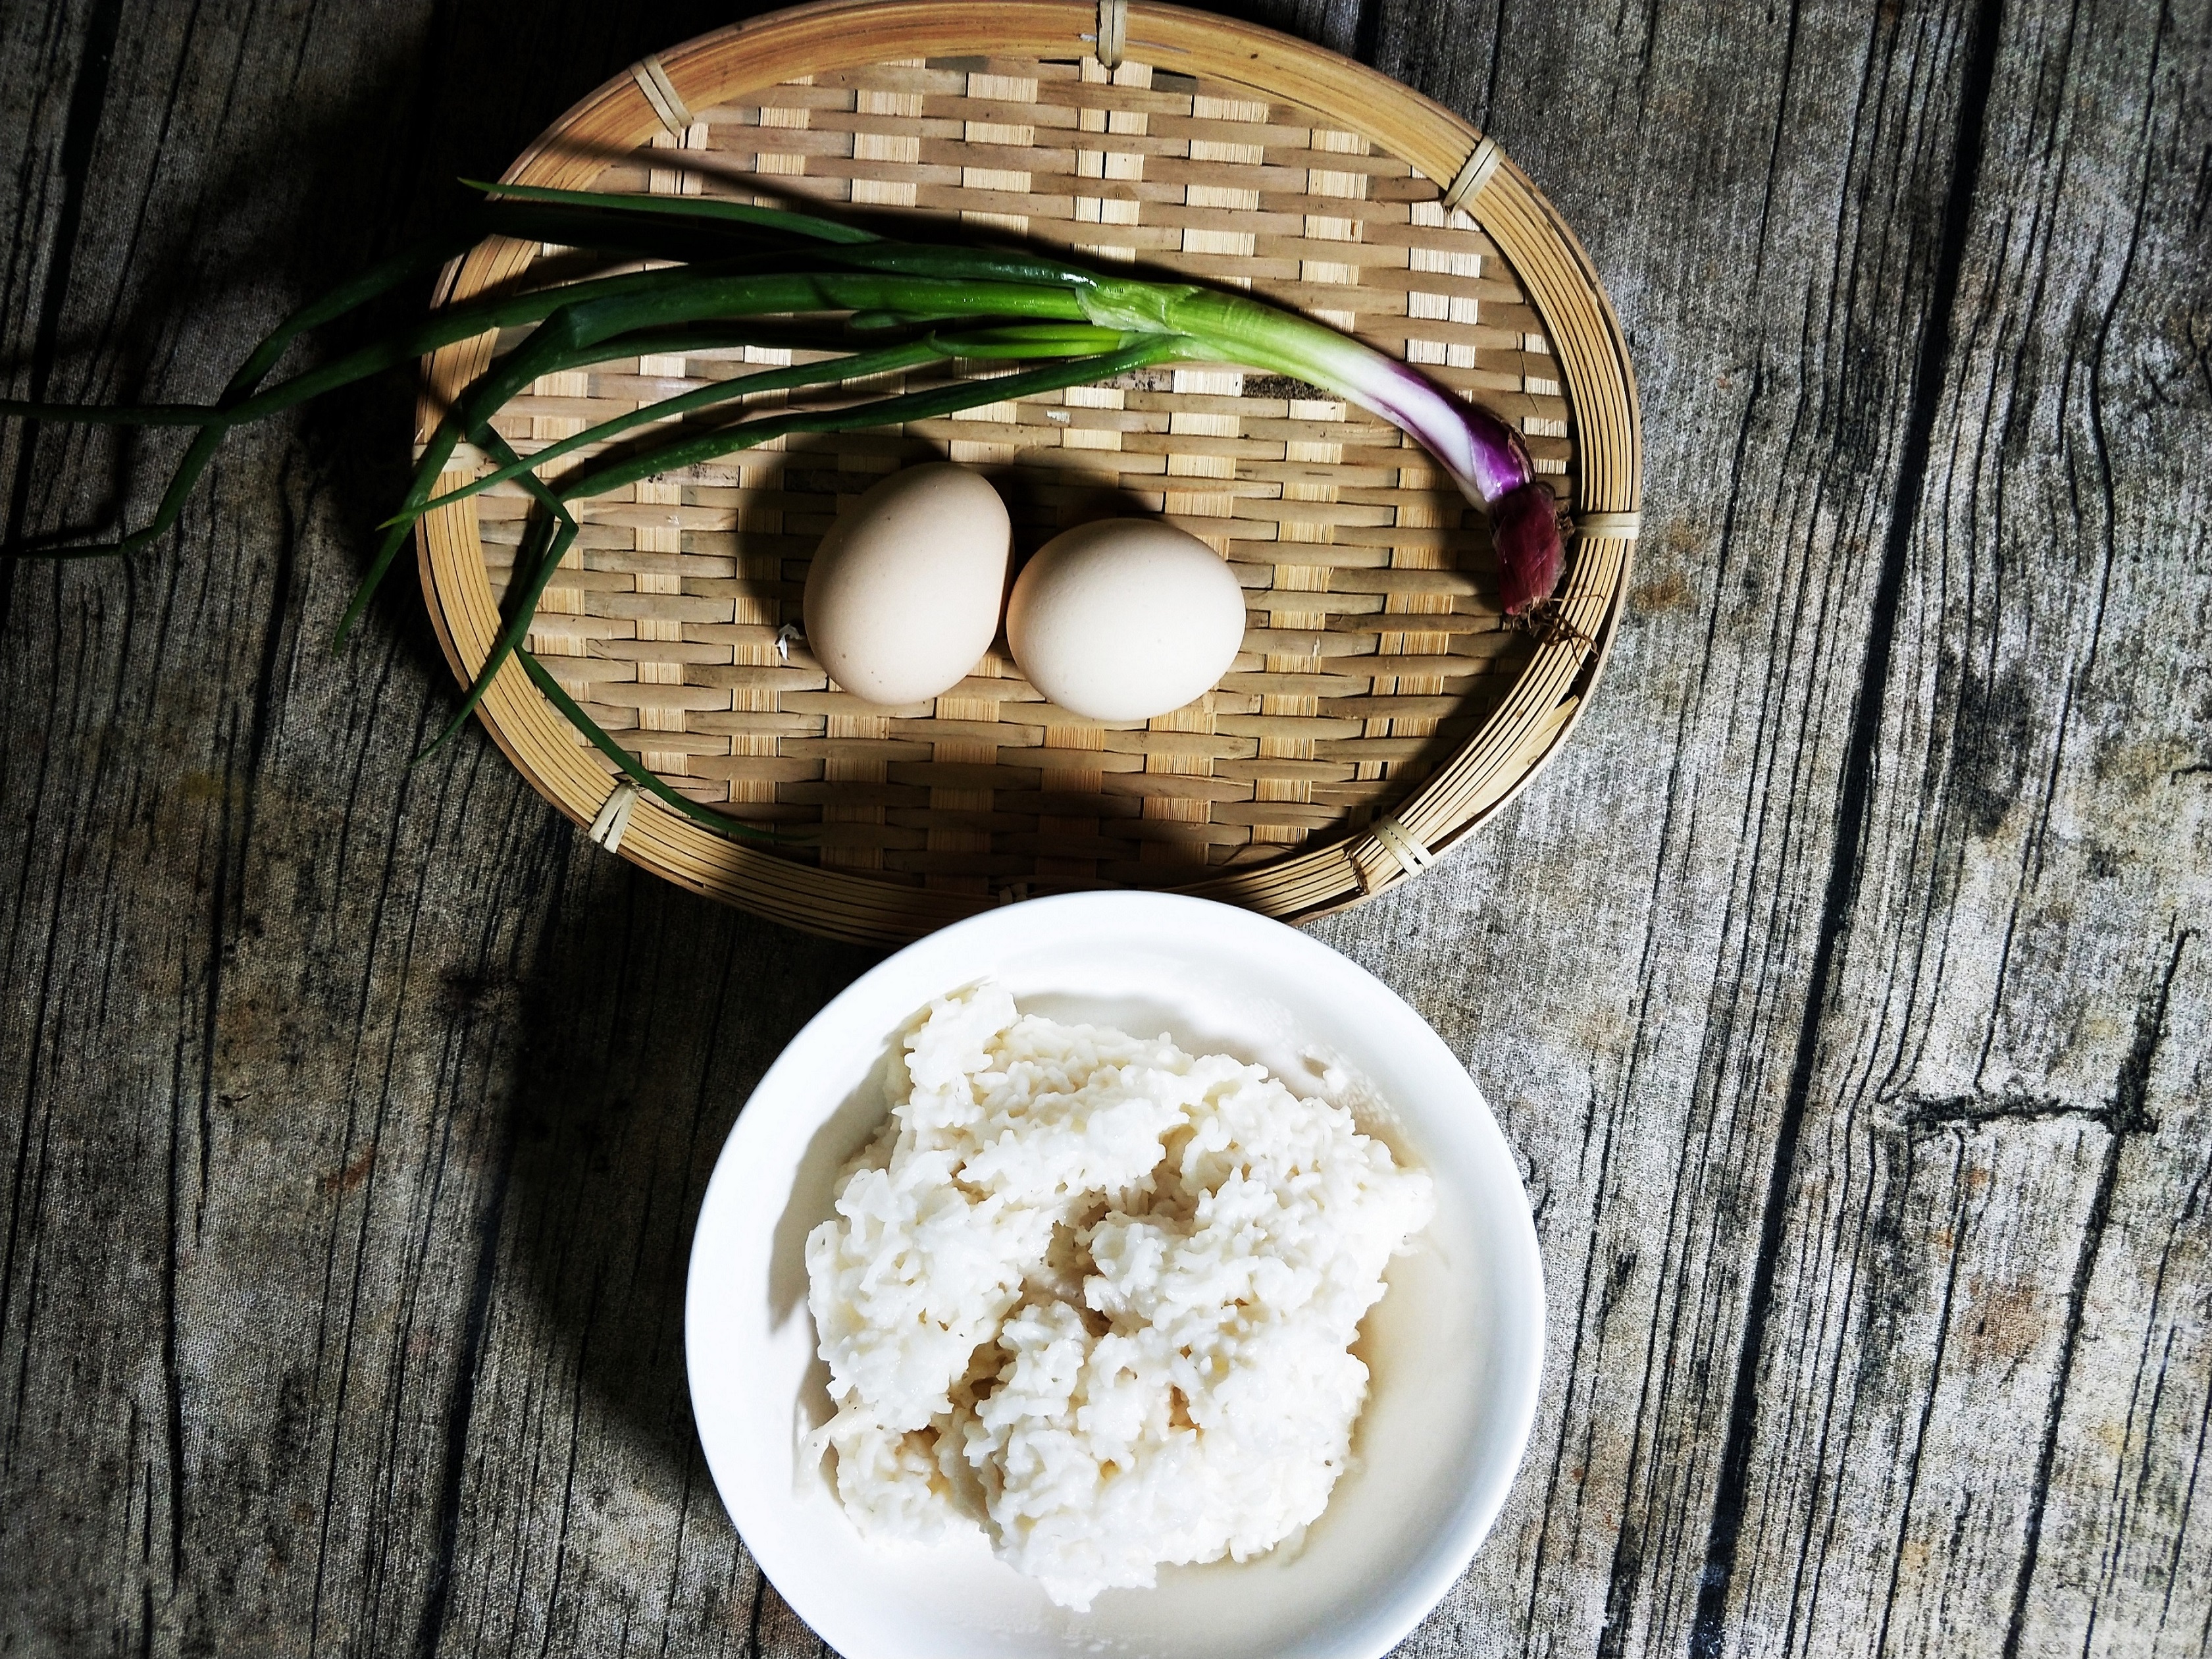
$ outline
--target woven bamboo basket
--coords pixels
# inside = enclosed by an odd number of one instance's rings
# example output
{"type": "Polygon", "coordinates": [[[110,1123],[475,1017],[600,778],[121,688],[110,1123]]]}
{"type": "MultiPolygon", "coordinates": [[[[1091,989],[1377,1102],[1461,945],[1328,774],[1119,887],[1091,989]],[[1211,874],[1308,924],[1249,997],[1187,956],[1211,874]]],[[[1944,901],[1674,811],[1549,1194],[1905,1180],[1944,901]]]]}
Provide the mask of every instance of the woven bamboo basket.
{"type": "MultiPolygon", "coordinates": [[[[1619,620],[1640,506],[1639,418],[1624,341],[1589,261],[1556,214],[1496,145],[1454,114],[1350,60],[1268,31],[1164,5],[1074,0],[828,0],[717,32],[642,62],[580,103],[507,170],[507,181],[938,215],[1104,261],[1236,285],[1350,331],[1512,418],[1575,520],[1559,625],[1541,639],[1502,624],[1483,519],[1397,430],[1302,383],[1218,367],[1180,368],[878,432],[792,438],[584,504],[584,531],[534,616],[529,647],[599,723],[676,788],[738,817],[805,833],[771,849],[734,843],[629,788],[510,662],[481,706],[486,726],[534,786],[605,845],[679,884],[817,933],[900,942],[985,907],[1041,893],[1109,885],[1176,888],[1298,919],[1358,902],[1415,874],[1516,793],[1559,747],[1583,706],[1619,620]],[[842,508],[890,470],[948,456],[982,470],[1009,500],[1019,556],[1074,522],[1127,513],[1164,515],[1223,553],[1248,593],[1248,632],[1232,672],[1200,703],[1138,726],[1102,725],[1047,704],[1000,647],[934,704],[884,710],[840,692],[793,639],[807,556],[842,508]]],[[[488,656],[527,502],[509,485],[432,515],[417,538],[422,579],[447,655],[465,680],[488,656]]],[[[710,352],[548,377],[509,406],[501,430],[524,453],[650,399],[733,370],[710,352]]],[[[494,240],[447,271],[441,303],[515,280],[556,249],[494,240]]],[[[422,430],[492,356],[489,334],[429,359],[422,430]]]]}

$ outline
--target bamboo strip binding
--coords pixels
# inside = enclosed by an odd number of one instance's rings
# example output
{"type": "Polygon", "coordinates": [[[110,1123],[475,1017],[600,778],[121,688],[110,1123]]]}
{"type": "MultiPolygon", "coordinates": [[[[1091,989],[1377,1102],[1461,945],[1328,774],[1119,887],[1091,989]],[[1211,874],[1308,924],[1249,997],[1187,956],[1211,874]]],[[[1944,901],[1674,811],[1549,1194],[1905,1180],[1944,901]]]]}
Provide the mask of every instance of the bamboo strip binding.
{"type": "Polygon", "coordinates": [[[1503,153],[1493,138],[1485,136],[1474,147],[1467,159],[1441,194],[1446,210],[1466,211],[1474,217],[1476,205],[1503,161],[1503,153]]]}
{"type": "MultiPolygon", "coordinates": [[[[1498,146],[1435,105],[1344,59],[1264,30],[1130,0],[1013,0],[983,15],[943,0],[831,0],[722,31],[647,60],[578,106],[508,171],[508,180],[561,186],[731,192],[748,173],[802,198],[1018,218],[1031,236],[1197,271],[1350,325],[1522,419],[1581,523],[1550,643],[1497,633],[1478,524],[1393,430],[1280,387],[1190,374],[888,435],[823,439],[592,505],[572,586],[548,594],[533,648],[599,718],[678,787],[824,834],[823,849],[794,858],[729,843],[623,786],[512,665],[484,703],[487,726],[538,789],[622,855],[696,889],[824,934],[889,943],[1030,893],[1122,881],[1178,887],[1291,918],[1340,908],[1408,878],[1522,787],[1572,728],[1616,626],[1637,526],[1640,464],[1634,391],[1620,332],[1579,247],[1498,146]],[[1254,599],[1247,656],[1207,702],[1135,731],[1112,731],[1048,710],[998,655],[934,708],[887,716],[842,703],[791,637],[805,551],[837,507],[887,467],[950,450],[1009,487],[1024,546],[1097,509],[1164,512],[1229,553],[1254,599]]],[[[518,504],[493,494],[434,515],[419,540],[425,582],[447,656],[465,674],[488,651],[518,504]]],[[[635,400],[639,382],[729,371],[693,360],[539,385],[507,435],[525,449],[635,400]]],[[[505,242],[481,247],[447,276],[446,298],[518,275],[540,251],[505,242]]],[[[425,416],[489,360],[488,339],[434,357],[425,416]]]]}
{"type": "Polygon", "coordinates": [[[664,129],[671,135],[681,141],[692,124],[691,113],[673,85],[658,56],[649,54],[629,70],[664,129]]]}
{"type": "Polygon", "coordinates": [[[1097,22],[1095,38],[1097,58],[1103,68],[1111,70],[1121,66],[1127,40],[1128,0],[1098,0],[1097,22]]]}

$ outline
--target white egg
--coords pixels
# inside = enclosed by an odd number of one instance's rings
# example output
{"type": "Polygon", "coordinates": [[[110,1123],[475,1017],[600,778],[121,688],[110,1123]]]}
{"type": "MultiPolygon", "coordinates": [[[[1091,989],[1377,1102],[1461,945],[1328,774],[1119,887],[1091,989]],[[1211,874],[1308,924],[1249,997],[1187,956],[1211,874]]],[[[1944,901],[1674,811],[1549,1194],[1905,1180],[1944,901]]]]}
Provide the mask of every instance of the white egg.
{"type": "Polygon", "coordinates": [[[974,668],[996,636],[1011,555],[1011,522],[1002,499],[984,479],[957,464],[932,462],[898,472],[870,488],[823,537],[808,569],[803,602],[807,640],[812,652],[839,686],[867,701],[890,706],[927,701],[953,687],[974,668]]]}
{"type": "Polygon", "coordinates": [[[1225,562],[1202,541],[1165,523],[1142,520],[1107,520],[1080,526],[1051,540],[1026,564],[1015,585],[1007,612],[1009,644],[1024,674],[1052,701],[1073,712],[1099,720],[1139,720],[1165,713],[1203,694],[1228,670],[1240,648],[1246,617],[1242,589],[1225,562]]]}

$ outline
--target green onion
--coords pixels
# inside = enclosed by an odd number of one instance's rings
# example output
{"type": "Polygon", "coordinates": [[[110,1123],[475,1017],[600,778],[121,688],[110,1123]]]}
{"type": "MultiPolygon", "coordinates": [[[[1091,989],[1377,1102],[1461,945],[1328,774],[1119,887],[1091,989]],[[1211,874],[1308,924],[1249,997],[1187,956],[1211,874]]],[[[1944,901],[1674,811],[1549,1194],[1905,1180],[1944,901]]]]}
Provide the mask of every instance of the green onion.
{"type": "Polygon", "coordinates": [[[1504,421],[1346,335],[1236,293],[1100,272],[1042,253],[887,237],[823,217],[694,197],[637,197],[501,184],[454,234],[393,256],[295,314],[254,350],[214,404],[105,407],[0,400],[0,413],[25,418],[198,429],[150,522],[110,545],[41,550],[46,557],[129,553],[167,531],[228,430],[493,330],[529,326],[532,332],[467,387],[440,423],[337,629],[341,643],[367,607],[420,518],[506,481],[519,481],[535,505],[517,557],[500,635],[459,711],[431,748],[458,730],[512,655],[570,722],[629,777],[690,816],[731,833],[763,834],[672,791],[591,721],[521,646],[541,595],[579,530],[568,504],[795,432],[843,430],[939,417],[1176,360],[1231,363],[1301,379],[1390,420],[1419,441],[1490,516],[1507,613],[1523,617],[1554,591],[1563,564],[1559,517],[1518,433],[1504,421]],[[651,259],[654,267],[471,299],[264,387],[297,338],[437,267],[490,234],[574,247],[603,260],[651,259]],[[652,403],[521,457],[492,425],[507,403],[544,375],[647,356],[757,344],[822,353],[818,361],[743,375],[652,403]],[[729,408],[763,393],[854,383],[945,361],[1037,365],[962,375],[941,386],[770,413],[729,408]],[[435,485],[465,440],[492,457],[491,471],[441,495],[435,485]],[[541,470],[580,449],[615,449],[550,483],[541,470]]]}
{"type": "Polygon", "coordinates": [[[610,735],[573,699],[535,656],[526,650],[517,654],[525,671],[560,713],[634,784],[688,817],[720,833],[774,841],[793,838],[732,819],[675,790],[610,735]]]}

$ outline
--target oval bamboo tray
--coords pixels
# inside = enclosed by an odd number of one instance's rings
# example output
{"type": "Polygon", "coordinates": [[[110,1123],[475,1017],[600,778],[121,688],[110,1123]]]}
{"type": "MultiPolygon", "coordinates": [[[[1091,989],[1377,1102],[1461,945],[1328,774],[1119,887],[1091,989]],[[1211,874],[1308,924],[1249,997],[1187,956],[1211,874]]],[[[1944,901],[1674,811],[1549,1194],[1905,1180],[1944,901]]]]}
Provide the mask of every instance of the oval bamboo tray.
{"type": "MultiPolygon", "coordinates": [[[[1513,418],[1578,525],[1562,589],[1564,624],[1542,642],[1501,625],[1483,521],[1395,430],[1297,382],[1222,369],[1176,369],[891,430],[791,439],[586,503],[584,533],[534,617],[530,648],[601,724],[677,788],[741,817],[805,830],[807,845],[767,850],[730,842],[627,787],[511,662],[481,704],[484,723],[536,789],[623,856],[693,889],[823,935],[890,944],[1031,893],[1115,885],[1176,888],[1297,919],[1358,902],[1414,874],[1525,785],[1573,727],[1618,625],[1640,506],[1639,417],[1625,344],[1589,260],[1547,202],[1490,141],[1452,113],[1349,60],[1268,31],[1164,5],[1024,0],[981,8],[939,0],[827,0],[714,33],[639,64],[572,109],[507,172],[507,181],[945,214],[1105,260],[1231,283],[1349,330],[1513,418]],[[981,468],[1009,498],[1021,553],[1067,525],[1114,514],[1163,514],[1223,552],[1250,595],[1244,654],[1202,702],[1132,729],[1085,721],[1044,704],[1000,648],[934,704],[884,711],[837,691],[793,638],[806,557],[842,506],[890,469],[945,455],[981,468]]],[[[429,607],[454,672],[468,680],[488,656],[526,503],[510,486],[433,514],[417,540],[429,607]]],[[[510,406],[501,429],[522,452],[716,371],[705,353],[550,377],[510,406]]],[[[551,249],[493,240],[447,271],[441,303],[513,281],[551,249]]],[[[430,358],[422,428],[492,355],[489,334],[430,358]]]]}

